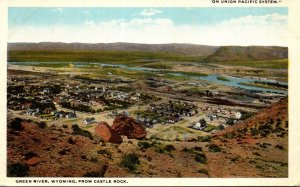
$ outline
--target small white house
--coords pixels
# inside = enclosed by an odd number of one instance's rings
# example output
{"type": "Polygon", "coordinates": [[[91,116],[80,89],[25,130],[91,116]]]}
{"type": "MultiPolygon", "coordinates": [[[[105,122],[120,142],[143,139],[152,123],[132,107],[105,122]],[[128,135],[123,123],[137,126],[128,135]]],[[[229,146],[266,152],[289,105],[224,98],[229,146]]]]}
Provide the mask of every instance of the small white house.
{"type": "Polygon", "coordinates": [[[86,125],[91,124],[97,121],[95,119],[94,117],[90,118],[87,118],[83,120],[84,124],[86,125]]]}
{"type": "Polygon", "coordinates": [[[236,119],[240,119],[242,117],[242,113],[239,111],[238,110],[235,114],[236,119]]]}
{"type": "Polygon", "coordinates": [[[65,117],[69,119],[72,118],[76,118],[76,114],[72,112],[68,112],[70,113],[67,113],[65,117]]]}

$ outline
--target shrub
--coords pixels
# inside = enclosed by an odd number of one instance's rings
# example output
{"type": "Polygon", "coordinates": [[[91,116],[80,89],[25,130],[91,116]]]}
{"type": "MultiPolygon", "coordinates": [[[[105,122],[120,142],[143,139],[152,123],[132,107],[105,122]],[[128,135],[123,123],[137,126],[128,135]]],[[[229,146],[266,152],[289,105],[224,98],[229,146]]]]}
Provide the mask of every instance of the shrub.
{"type": "Polygon", "coordinates": [[[155,149],[156,152],[160,153],[164,153],[166,151],[160,146],[156,146],[155,149]]]}
{"type": "Polygon", "coordinates": [[[75,144],[77,142],[71,137],[68,138],[68,143],[71,144],[75,144]]]}
{"type": "Polygon", "coordinates": [[[197,146],[196,146],[191,149],[187,148],[183,148],[182,151],[188,153],[195,153],[195,154],[199,153],[203,154],[200,152],[202,152],[202,148],[197,146]]]}
{"type": "Polygon", "coordinates": [[[231,161],[234,162],[238,161],[240,158],[241,157],[237,156],[233,158],[232,157],[231,161]]]}
{"type": "Polygon", "coordinates": [[[149,138],[152,140],[159,140],[160,138],[155,135],[153,135],[149,138]]]}
{"type": "Polygon", "coordinates": [[[92,172],[87,172],[87,173],[82,176],[84,177],[99,177],[99,173],[94,171],[90,171],[92,172]]]}
{"type": "Polygon", "coordinates": [[[72,125],[72,130],[75,131],[80,131],[81,130],[77,124],[73,124],[75,125],[72,125]]]}
{"type": "Polygon", "coordinates": [[[137,168],[137,167],[140,163],[138,155],[134,153],[131,153],[126,155],[122,158],[121,165],[122,166],[126,168],[131,172],[135,171],[137,168]]]}
{"type": "Polygon", "coordinates": [[[165,146],[164,149],[165,150],[168,152],[170,152],[176,150],[174,146],[170,144],[169,144],[165,146]]]}
{"type": "Polygon", "coordinates": [[[47,124],[44,122],[40,122],[39,124],[38,122],[38,127],[42,129],[43,129],[47,127],[47,124]]]}
{"type": "Polygon", "coordinates": [[[202,152],[202,148],[197,146],[196,146],[192,148],[195,149],[193,150],[200,152],[202,152]]]}
{"type": "Polygon", "coordinates": [[[68,150],[67,149],[63,149],[59,151],[58,154],[62,155],[66,155],[68,150]]]}
{"type": "Polygon", "coordinates": [[[216,130],[220,130],[220,131],[225,129],[224,125],[220,124],[222,125],[217,126],[216,129],[216,130]]]}
{"type": "Polygon", "coordinates": [[[251,133],[252,136],[255,136],[259,134],[259,131],[256,129],[251,129],[250,133],[251,133]]]}
{"type": "Polygon", "coordinates": [[[181,139],[177,137],[175,140],[176,141],[181,141],[181,139]]]}
{"type": "Polygon", "coordinates": [[[272,145],[268,143],[257,143],[257,145],[261,146],[259,147],[264,149],[268,148],[268,146],[272,145]]]}
{"type": "Polygon", "coordinates": [[[23,177],[28,176],[29,167],[25,164],[17,163],[15,164],[8,164],[7,169],[7,176],[10,177],[23,177]]]}
{"type": "Polygon", "coordinates": [[[64,128],[68,128],[68,125],[64,124],[63,127],[64,128]]]}
{"type": "Polygon", "coordinates": [[[21,124],[22,121],[24,121],[20,118],[15,118],[10,124],[10,126],[13,130],[18,131],[24,130],[23,129],[23,128],[21,124]]]}
{"type": "Polygon", "coordinates": [[[37,154],[31,151],[29,152],[28,152],[24,155],[26,160],[27,160],[33,157],[38,156],[37,154]]]}
{"type": "Polygon", "coordinates": [[[91,157],[89,161],[93,163],[97,163],[98,161],[99,160],[95,157],[92,157],[92,159],[91,157]]]}
{"type": "Polygon", "coordinates": [[[281,145],[277,145],[274,147],[279,149],[282,150],[285,148],[281,145]]]}
{"type": "Polygon", "coordinates": [[[253,115],[253,113],[251,112],[242,111],[242,115],[240,119],[241,120],[243,120],[247,119],[253,115]]]}
{"type": "Polygon", "coordinates": [[[196,161],[200,163],[205,164],[206,162],[206,156],[202,153],[196,153],[195,158],[196,161]]]}
{"type": "Polygon", "coordinates": [[[92,135],[89,131],[85,130],[83,130],[80,128],[79,127],[77,124],[74,124],[73,126],[72,124],[73,134],[78,135],[84,136],[90,138],[92,140],[93,140],[93,136],[92,135]]]}
{"type": "Polygon", "coordinates": [[[139,141],[138,143],[138,147],[141,149],[147,149],[151,147],[151,144],[145,141],[139,141]]]}
{"type": "Polygon", "coordinates": [[[230,125],[234,125],[235,118],[234,120],[234,118],[229,118],[226,122],[226,124],[230,125]]]}
{"type": "Polygon", "coordinates": [[[288,121],[286,121],[285,124],[285,128],[288,128],[288,121]]]}
{"type": "Polygon", "coordinates": [[[200,169],[199,168],[198,173],[206,174],[204,175],[209,175],[208,171],[205,169],[200,169]]]}
{"type": "Polygon", "coordinates": [[[217,145],[213,144],[210,144],[208,147],[209,151],[212,152],[221,152],[221,148],[217,145]]]}
{"type": "Polygon", "coordinates": [[[227,139],[229,139],[233,138],[233,135],[230,133],[226,133],[228,134],[224,134],[223,137],[227,139]]]}
{"type": "Polygon", "coordinates": [[[209,136],[204,136],[202,137],[201,137],[198,139],[202,142],[210,142],[211,141],[211,137],[209,136]]]}
{"type": "Polygon", "coordinates": [[[185,148],[182,149],[183,152],[188,153],[193,153],[193,151],[192,150],[185,147],[185,148]]]}

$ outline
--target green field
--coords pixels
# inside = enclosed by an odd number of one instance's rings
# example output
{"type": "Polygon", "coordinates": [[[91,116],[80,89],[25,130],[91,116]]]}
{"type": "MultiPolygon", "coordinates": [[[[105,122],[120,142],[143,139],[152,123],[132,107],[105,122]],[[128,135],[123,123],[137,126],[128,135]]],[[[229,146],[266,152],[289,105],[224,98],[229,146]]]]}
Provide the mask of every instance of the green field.
{"type": "Polygon", "coordinates": [[[254,68],[271,69],[287,69],[288,67],[288,59],[280,59],[278,60],[271,60],[247,61],[227,61],[221,62],[223,61],[217,62],[212,62],[215,64],[225,65],[234,66],[253,67],[254,68]]]}
{"type": "Polygon", "coordinates": [[[154,63],[143,65],[143,67],[146,67],[156,69],[172,69],[172,66],[167,64],[165,64],[161,62],[162,63],[154,63]]]}
{"type": "MultiPolygon", "coordinates": [[[[164,53],[156,53],[134,52],[109,51],[93,52],[85,52],[77,51],[73,52],[59,51],[8,51],[8,61],[13,62],[91,62],[112,63],[116,64],[137,65],[141,65],[149,64],[154,62],[167,61],[181,61],[196,62],[200,62],[201,58],[199,57],[194,57],[183,55],[179,55],[164,53]]],[[[159,66],[158,64],[153,66],[159,66]]]]}

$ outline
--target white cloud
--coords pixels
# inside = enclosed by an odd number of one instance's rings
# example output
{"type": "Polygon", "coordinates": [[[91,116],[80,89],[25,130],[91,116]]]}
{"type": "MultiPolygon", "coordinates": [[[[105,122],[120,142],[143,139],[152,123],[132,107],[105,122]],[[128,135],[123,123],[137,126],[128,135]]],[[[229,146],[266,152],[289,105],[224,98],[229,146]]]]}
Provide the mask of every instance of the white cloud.
{"type": "Polygon", "coordinates": [[[62,8],[56,8],[51,10],[54,12],[62,13],[63,12],[62,8]]]}
{"type": "Polygon", "coordinates": [[[163,13],[163,11],[156,9],[151,8],[149,9],[145,9],[139,13],[141,14],[139,15],[146,16],[153,16],[154,15],[163,13]]]}
{"type": "Polygon", "coordinates": [[[157,19],[149,18],[134,18],[126,22],[126,20],[125,19],[113,20],[105,22],[100,22],[102,23],[98,24],[99,27],[103,27],[107,29],[114,27],[117,28],[123,28],[129,29],[127,28],[137,29],[145,27],[161,26],[162,27],[169,27],[173,25],[173,21],[167,18],[155,18],[157,19]]]}
{"type": "Polygon", "coordinates": [[[255,26],[268,25],[276,25],[287,24],[288,16],[286,15],[282,15],[275,13],[274,14],[270,14],[259,16],[254,16],[250,15],[242,17],[229,20],[222,23],[225,26],[229,26],[242,25],[240,26],[249,25],[255,26]]]}
{"type": "Polygon", "coordinates": [[[21,27],[11,30],[8,38],[9,42],[39,42],[43,41],[64,42],[76,42],[99,43],[122,42],[147,43],[190,43],[212,45],[276,45],[287,46],[287,16],[283,16],[278,14],[270,14],[262,16],[247,16],[226,21],[216,25],[198,26],[200,25],[177,25],[167,18],[135,18],[131,20],[125,20],[123,19],[97,23],[91,20],[86,21],[84,26],[28,27],[21,27]]]}

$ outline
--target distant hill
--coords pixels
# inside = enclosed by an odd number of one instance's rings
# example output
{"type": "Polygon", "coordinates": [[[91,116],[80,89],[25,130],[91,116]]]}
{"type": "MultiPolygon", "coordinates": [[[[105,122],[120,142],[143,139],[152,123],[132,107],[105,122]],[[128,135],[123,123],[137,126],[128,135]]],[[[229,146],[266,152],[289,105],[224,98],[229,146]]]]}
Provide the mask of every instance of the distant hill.
{"type": "Polygon", "coordinates": [[[183,56],[196,57],[200,57],[199,59],[206,61],[238,61],[261,60],[268,60],[283,59],[288,57],[288,47],[264,46],[251,46],[247,47],[237,46],[213,46],[190,44],[180,44],[176,43],[170,44],[148,44],[126,43],[99,43],[95,44],[81,43],[64,43],[44,42],[39,43],[8,43],[8,52],[9,58],[12,52],[23,52],[46,51],[50,53],[59,51],[60,52],[79,52],[83,53],[88,52],[107,52],[111,51],[118,52],[131,52],[154,53],[163,53],[179,55],[183,56]]]}
{"type": "Polygon", "coordinates": [[[178,54],[192,56],[207,56],[214,53],[219,47],[213,46],[200,45],[188,44],[147,44],[125,43],[99,43],[95,44],[79,43],[60,43],[44,42],[39,43],[8,43],[8,51],[79,51],[83,52],[110,51],[131,51],[138,52],[161,53],[165,53],[178,54]]]}
{"type": "Polygon", "coordinates": [[[237,61],[256,60],[271,60],[288,58],[288,50],[286,47],[260,46],[238,47],[240,46],[223,46],[219,48],[212,54],[210,55],[205,59],[208,61],[237,61]]]}

